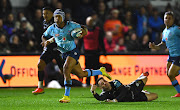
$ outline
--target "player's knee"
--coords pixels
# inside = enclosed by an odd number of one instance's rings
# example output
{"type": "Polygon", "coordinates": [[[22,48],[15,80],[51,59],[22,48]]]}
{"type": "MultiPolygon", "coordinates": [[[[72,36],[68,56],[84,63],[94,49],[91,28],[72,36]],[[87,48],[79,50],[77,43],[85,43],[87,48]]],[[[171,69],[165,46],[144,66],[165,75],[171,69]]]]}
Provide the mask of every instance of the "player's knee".
{"type": "Polygon", "coordinates": [[[78,76],[77,74],[78,78],[83,78],[85,76],[82,74],[78,74],[78,76]]]}

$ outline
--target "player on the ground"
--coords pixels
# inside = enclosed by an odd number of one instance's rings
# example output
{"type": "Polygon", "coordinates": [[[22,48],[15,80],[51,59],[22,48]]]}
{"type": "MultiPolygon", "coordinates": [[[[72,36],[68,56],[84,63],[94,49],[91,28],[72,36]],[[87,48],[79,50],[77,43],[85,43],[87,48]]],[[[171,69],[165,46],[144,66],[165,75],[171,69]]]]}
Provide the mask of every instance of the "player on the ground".
{"type": "Polygon", "coordinates": [[[173,12],[169,11],[165,13],[164,18],[164,23],[166,27],[163,32],[162,35],[163,36],[162,39],[161,43],[157,44],[159,45],[155,45],[155,44],[150,42],[149,45],[150,48],[154,49],[159,50],[161,45],[166,44],[166,46],[169,50],[169,57],[167,61],[167,74],[172,84],[175,88],[177,92],[178,93],[174,96],[171,97],[180,97],[180,86],[178,82],[175,77],[179,75],[180,65],[180,34],[180,30],[179,26],[175,25],[174,22],[175,17],[174,16],[173,12]]]}
{"type": "Polygon", "coordinates": [[[142,73],[140,77],[136,80],[130,84],[128,85],[124,85],[118,80],[114,80],[110,82],[101,77],[97,80],[97,85],[92,85],[90,90],[95,98],[100,101],[115,102],[128,102],[145,101],[150,101],[154,100],[158,98],[158,95],[155,93],[151,93],[147,91],[144,91],[143,89],[147,81],[147,77],[149,74],[147,71],[146,73],[142,73]],[[102,93],[100,95],[97,93],[95,91],[97,87],[98,85],[101,90],[102,88],[102,93]]]}
{"type": "Polygon", "coordinates": [[[79,78],[93,76],[98,75],[102,75],[108,77],[110,80],[111,78],[107,72],[106,74],[106,69],[103,67],[102,66],[99,70],[95,70],[87,69],[83,71],[78,61],[79,57],[80,56],[79,51],[76,47],[74,40],[76,38],[81,38],[87,34],[87,29],[86,27],[72,21],[65,21],[65,13],[60,9],[56,9],[54,12],[54,21],[55,23],[50,26],[44,33],[44,36],[53,36],[53,37],[45,42],[45,46],[51,44],[49,43],[56,42],[58,47],[58,48],[62,54],[63,59],[65,62],[63,66],[63,72],[65,80],[64,81],[65,89],[65,93],[62,99],[61,99],[58,101],[62,103],[66,103],[70,102],[70,98],[69,98],[72,81],[70,75],[70,73],[72,73],[78,76],[79,78]],[[79,34],[72,34],[71,31],[78,28],[81,28],[80,32],[77,33],[79,34]]]}
{"type": "MultiPolygon", "coordinates": [[[[54,59],[56,60],[59,67],[62,72],[63,62],[63,61],[61,57],[61,53],[57,50],[57,46],[56,43],[51,43],[53,44],[46,46],[48,47],[44,47],[44,49],[40,57],[38,64],[38,77],[39,81],[38,84],[38,88],[31,92],[36,95],[37,94],[45,93],[44,92],[43,85],[44,73],[44,69],[46,65],[47,64],[53,60],[54,59]]],[[[44,19],[43,23],[44,27],[44,31],[46,31],[47,28],[54,23],[53,20],[53,12],[51,8],[47,7],[46,7],[42,9],[43,11],[43,17],[44,19]]],[[[53,36],[42,36],[42,45],[44,45],[44,42],[48,39],[52,37],[53,36]]]]}

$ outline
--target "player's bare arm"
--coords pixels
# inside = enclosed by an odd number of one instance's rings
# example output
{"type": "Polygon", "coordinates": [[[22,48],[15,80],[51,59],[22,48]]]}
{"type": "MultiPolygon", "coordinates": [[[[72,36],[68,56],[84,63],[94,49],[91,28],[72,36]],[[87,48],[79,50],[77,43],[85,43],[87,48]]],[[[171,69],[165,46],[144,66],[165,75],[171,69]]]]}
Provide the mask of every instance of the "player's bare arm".
{"type": "Polygon", "coordinates": [[[45,41],[44,46],[45,47],[47,47],[49,44],[54,42],[55,41],[54,37],[51,38],[45,41]]]}
{"type": "Polygon", "coordinates": [[[96,91],[97,86],[96,85],[92,85],[90,90],[94,96],[95,93],[96,95],[95,89],[96,91]]]}
{"type": "Polygon", "coordinates": [[[164,44],[164,42],[162,42],[157,45],[155,45],[154,41],[153,43],[149,42],[149,48],[157,50],[160,50],[160,46],[164,44]]]}
{"type": "Polygon", "coordinates": [[[46,43],[46,39],[42,34],[41,40],[42,40],[41,44],[44,48],[45,41],[46,43]]]}

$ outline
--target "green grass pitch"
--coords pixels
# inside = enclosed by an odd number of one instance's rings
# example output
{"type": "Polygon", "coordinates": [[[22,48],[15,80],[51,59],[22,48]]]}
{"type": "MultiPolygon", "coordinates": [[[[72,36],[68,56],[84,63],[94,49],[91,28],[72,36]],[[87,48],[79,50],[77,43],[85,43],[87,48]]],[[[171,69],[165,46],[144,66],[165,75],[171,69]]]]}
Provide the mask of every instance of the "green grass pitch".
{"type": "MultiPolygon", "coordinates": [[[[73,87],[71,89],[71,93],[70,97],[71,99],[71,103],[59,103],[58,100],[63,97],[62,96],[64,92],[64,89],[49,89],[45,88],[45,93],[40,95],[34,95],[30,92],[35,88],[1,88],[0,91],[0,110],[180,110],[180,98],[171,98],[171,95],[175,95],[176,93],[175,89],[171,86],[147,86],[143,89],[148,91],[158,93],[159,97],[157,100],[149,102],[123,102],[115,103],[101,102],[96,100],[92,95],[89,87],[85,88],[81,88],[73,87]]],[[[100,93],[100,91],[98,88],[97,92],[100,93]]]]}

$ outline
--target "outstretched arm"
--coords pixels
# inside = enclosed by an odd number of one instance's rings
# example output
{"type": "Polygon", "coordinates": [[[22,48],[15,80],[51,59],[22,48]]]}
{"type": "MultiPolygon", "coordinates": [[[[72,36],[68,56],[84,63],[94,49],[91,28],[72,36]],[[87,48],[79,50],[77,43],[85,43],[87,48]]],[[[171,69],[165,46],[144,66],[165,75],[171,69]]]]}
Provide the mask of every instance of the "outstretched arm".
{"type": "Polygon", "coordinates": [[[149,48],[157,50],[160,50],[160,46],[164,44],[164,42],[162,42],[157,45],[154,44],[154,41],[153,43],[149,42],[149,48]]]}
{"type": "Polygon", "coordinates": [[[96,85],[92,85],[91,88],[91,90],[90,90],[93,95],[97,100],[102,101],[106,100],[107,98],[106,99],[106,94],[105,93],[101,93],[101,95],[97,94],[95,91],[97,87],[96,85]]]}

